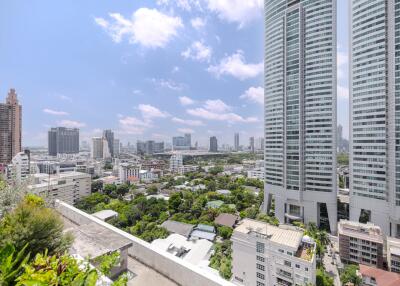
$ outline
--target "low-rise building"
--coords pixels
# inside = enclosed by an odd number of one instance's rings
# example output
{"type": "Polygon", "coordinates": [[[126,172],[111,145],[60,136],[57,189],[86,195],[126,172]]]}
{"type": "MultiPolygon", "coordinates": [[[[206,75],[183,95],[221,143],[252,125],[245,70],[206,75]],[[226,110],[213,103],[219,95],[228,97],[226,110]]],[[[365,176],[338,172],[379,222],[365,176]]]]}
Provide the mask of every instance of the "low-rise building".
{"type": "Polygon", "coordinates": [[[379,226],[369,223],[365,224],[353,221],[341,220],[338,225],[339,251],[340,256],[343,263],[351,263],[368,265],[379,268],[383,268],[384,260],[384,236],[379,226]]]}
{"type": "Polygon", "coordinates": [[[253,179],[258,179],[264,181],[265,177],[265,172],[264,167],[258,167],[260,168],[255,168],[247,171],[247,177],[253,179]]]}
{"type": "Polygon", "coordinates": [[[7,179],[10,183],[11,182],[19,184],[26,180],[29,177],[30,173],[30,158],[29,151],[24,151],[26,152],[20,152],[15,155],[12,160],[10,164],[6,167],[7,179]]]}
{"type": "Polygon", "coordinates": [[[364,265],[360,265],[360,268],[359,273],[362,278],[362,286],[396,286],[400,285],[400,275],[398,274],[389,272],[381,269],[377,269],[377,268],[364,265]]]}
{"type": "Polygon", "coordinates": [[[91,194],[91,177],[89,174],[76,172],[66,172],[58,174],[53,175],[43,174],[33,174],[33,181],[34,183],[28,186],[28,190],[33,193],[46,198],[46,199],[51,201],[57,199],[61,200],[69,204],[73,204],[82,198],[91,194]]]}
{"type": "Polygon", "coordinates": [[[275,226],[259,221],[248,219],[244,219],[235,229],[231,238],[232,244],[232,264],[233,282],[238,285],[251,286],[298,285],[315,284],[316,270],[315,242],[309,237],[304,234],[303,230],[294,227],[283,225],[279,226],[275,226]]]}
{"type": "Polygon", "coordinates": [[[140,172],[141,168],[140,165],[131,164],[127,163],[121,163],[119,166],[119,178],[121,183],[125,183],[139,181],[140,179],[140,172]]]}
{"type": "Polygon", "coordinates": [[[391,237],[387,237],[386,244],[387,261],[387,265],[388,269],[392,272],[400,273],[400,239],[391,237]]]}

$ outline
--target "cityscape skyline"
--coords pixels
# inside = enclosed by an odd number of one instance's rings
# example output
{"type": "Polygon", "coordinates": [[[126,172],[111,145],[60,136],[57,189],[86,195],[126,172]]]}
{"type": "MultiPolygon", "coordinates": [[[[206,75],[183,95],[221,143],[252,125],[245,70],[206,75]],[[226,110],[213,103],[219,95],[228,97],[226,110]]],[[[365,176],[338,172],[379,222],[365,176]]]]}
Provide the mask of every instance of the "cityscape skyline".
{"type": "MultiPolygon", "coordinates": [[[[252,137],[261,137],[263,132],[262,115],[262,62],[263,56],[262,43],[263,31],[262,6],[254,10],[241,3],[234,4],[238,11],[243,10],[238,16],[227,15],[224,7],[214,7],[204,4],[203,13],[193,6],[190,11],[172,4],[162,5],[152,2],[111,5],[102,2],[98,9],[87,3],[77,16],[77,22],[85,28],[84,34],[89,37],[81,48],[76,45],[82,34],[73,35],[62,23],[65,18],[59,19],[54,16],[44,15],[42,20],[33,19],[28,10],[36,11],[36,16],[52,8],[51,2],[45,10],[40,4],[30,4],[20,9],[21,4],[17,1],[12,3],[1,3],[2,11],[13,11],[7,15],[1,14],[4,22],[12,15],[15,22],[20,17],[24,17],[24,23],[31,27],[25,30],[17,24],[9,27],[0,33],[0,45],[4,51],[0,57],[4,64],[0,68],[0,94],[5,94],[10,87],[15,87],[23,105],[30,106],[30,110],[25,110],[23,124],[23,146],[46,146],[47,130],[52,126],[79,127],[82,140],[90,141],[92,137],[101,136],[102,129],[112,129],[124,144],[141,140],[169,141],[171,136],[192,132],[192,142],[198,141],[200,146],[208,146],[209,136],[217,136],[220,144],[232,144],[234,132],[238,132],[245,143],[252,137]],[[110,30],[105,29],[106,23],[110,26],[116,23],[108,14],[114,11],[126,19],[138,11],[156,11],[174,19],[179,18],[182,23],[181,33],[186,36],[168,36],[168,41],[157,47],[149,47],[142,41],[135,42],[132,35],[127,34],[118,39],[110,37],[110,30]],[[70,51],[54,43],[47,47],[45,57],[38,46],[42,38],[59,37],[63,34],[62,41],[70,51]],[[12,39],[22,55],[38,54],[34,57],[17,59],[13,50],[8,47],[6,39],[12,39]],[[44,66],[38,75],[33,74],[32,69],[40,63],[44,66]],[[40,29],[41,33],[35,38],[24,35],[30,30],[33,34],[40,29]],[[211,55],[199,53],[201,47],[209,47],[211,55]],[[161,61],[163,69],[158,71],[152,67],[161,61]],[[58,81],[50,72],[59,69],[58,81]],[[47,20],[55,21],[53,27],[46,25],[47,20]],[[108,60],[104,59],[103,53],[109,55],[108,60]],[[19,64],[22,59],[30,64],[19,64]],[[95,45],[97,52],[90,54],[95,45]],[[104,70],[100,75],[95,69],[104,70]],[[186,35],[190,30],[192,37],[186,35]],[[30,51],[24,51],[29,45],[30,51]],[[199,86],[198,82],[206,83],[199,86]]],[[[347,139],[348,123],[344,118],[349,113],[339,94],[338,122],[344,126],[343,134],[347,139]]],[[[345,63],[347,35],[338,36],[338,60],[345,63]]],[[[342,18],[338,25],[344,25],[347,20],[344,4],[340,6],[342,18]]],[[[58,9],[74,10],[71,3],[63,3],[58,9]]],[[[346,88],[346,76],[338,84],[346,88]]]]}

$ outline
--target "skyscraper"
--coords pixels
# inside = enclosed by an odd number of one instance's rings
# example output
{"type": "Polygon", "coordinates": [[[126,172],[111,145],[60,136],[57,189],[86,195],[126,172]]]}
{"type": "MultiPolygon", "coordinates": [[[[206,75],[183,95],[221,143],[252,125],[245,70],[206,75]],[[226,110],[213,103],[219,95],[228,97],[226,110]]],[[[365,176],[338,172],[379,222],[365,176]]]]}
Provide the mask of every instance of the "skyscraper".
{"type": "Polygon", "coordinates": [[[239,151],[239,145],[240,147],[239,142],[239,133],[235,133],[234,136],[234,149],[235,151],[239,151]]]}
{"type": "Polygon", "coordinates": [[[101,137],[95,137],[93,138],[92,139],[92,149],[91,147],[92,154],[92,158],[95,159],[102,159],[103,157],[103,138],[101,137]]]}
{"type": "Polygon", "coordinates": [[[55,128],[51,128],[48,132],[48,152],[50,156],[56,156],[59,154],[79,154],[79,129],[75,128],[57,127],[55,128]]]}
{"type": "Polygon", "coordinates": [[[0,163],[5,164],[11,162],[12,158],[18,153],[21,152],[22,147],[21,146],[22,117],[22,108],[18,101],[17,96],[15,89],[10,89],[10,90],[6,99],[6,103],[0,103],[0,163]]]}
{"type": "Polygon", "coordinates": [[[188,146],[190,150],[191,146],[191,134],[189,133],[185,134],[184,133],[185,142],[186,146],[188,146]]]}
{"type": "Polygon", "coordinates": [[[111,155],[111,157],[114,157],[114,134],[112,130],[104,130],[103,133],[103,137],[107,140],[109,151],[109,152],[111,155]]]}
{"type": "Polygon", "coordinates": [[[301,221],[306,223],[314,222],[335,232],[337,227],[336,178],[336,0],[265,0],[265,153],[266,184],[265,189],[265,205],[269,211],[273,197],[275,201],[275,214],[281,222],[301,221]]]}
{"type": "Polygon", "coordinates": [[[210,137],[210,146],[209,151],[212,152],[218,152],[218,142],[216,137],[215,136],[211,136],[213,137],[210,137]]]}
{"type": "Polygon", "coordinates": [[[400,16],[400,7],[395,0],[384,1],[378,0],[360,1],[350,0],[351,13],[350,86],[350,109],[351,113],[350,126],[350,219],[357,221],[370,221],[380,226],[387,235],[400,236],[400,126],[399,122],[400,118],[399,108],[400,104],[400,68],[399,64],[400,56],[400,16]]]}
{"type": "Polygon", "coordinates": [[[249,140],[249,144],[250,152],[254,153],[255,151],[255,141],[254,137],[250,137],[249,140]]]}

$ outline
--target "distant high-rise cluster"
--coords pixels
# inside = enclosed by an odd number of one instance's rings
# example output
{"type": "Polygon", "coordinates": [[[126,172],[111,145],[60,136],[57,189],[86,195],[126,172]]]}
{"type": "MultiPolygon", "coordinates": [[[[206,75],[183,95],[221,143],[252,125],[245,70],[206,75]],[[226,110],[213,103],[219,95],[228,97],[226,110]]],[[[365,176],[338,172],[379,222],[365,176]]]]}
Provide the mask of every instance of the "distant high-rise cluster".
{"type": "Polygon", "coordinates": [[[17,95],[15,89],[10,89],[5,103],[0,103],[0,163],[6,164],[10,162],[15,155],[20,152],[22,148],[21,144],[22,120],[22,108],[18,101],[17,95]]]}
{"type": "Polygon", "coordinates": [[[146,155],[150,155],[158,153],[163,153],[165,149],[164,146],[164,142],[156,142],[152,140],[147,140],[149,141],[137,141],[137,153],[139,154],[146,155]]]}
{"type": "Polygon", "coordinates": [[[60,154],[75,154],[79,153],[79,129],[77,128],[55,127],[57,128],[51,128],[48,132],[48,152],[50,156],[56,156],[60,154]]]}
{"type": "Polygon", "coordinates": [[[93,137],[92,140],[92,158],[97,159],[107,159],[118,158],[120,153],[120,143],[119,139],[115,139],[114,136],[114,132],[111,130],[104,130],[103,132],[103,136],[101,137],[93,137]]]}
{"type": "Polygon", "coordinates": [[[173,148],[173,150],[190,150],[191,148],[191,134],[184,134],[184,136],[177,136],[172,138],[173,148]]]}
{"type": "Polygon", "coordinates": [[[240,149],[239,133],[235,133],[234,136],[234,149],[235,151],[239,151],[240,149]]]}

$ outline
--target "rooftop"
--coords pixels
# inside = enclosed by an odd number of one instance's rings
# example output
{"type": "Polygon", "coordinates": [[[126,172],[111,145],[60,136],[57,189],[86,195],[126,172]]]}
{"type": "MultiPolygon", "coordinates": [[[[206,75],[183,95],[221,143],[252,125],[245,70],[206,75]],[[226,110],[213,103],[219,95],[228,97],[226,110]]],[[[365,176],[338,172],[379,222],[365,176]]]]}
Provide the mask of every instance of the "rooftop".
{"type": "Polygon", "coordinates": [[[168,221],[163,222],[161,226],[165,228],[170,232],[172,233],[176,233],[186,237],[190,237],[189,236],[192,231],[194,227],[194,225],[184,223],[170,220],[166,220],[168,221]]]}
{"type": "Polygon", "coordinates": [[[253,232],[261,234],[267,236],[269,240],[275,243],[287,246],[288,247],[297,250],[302,243],[303,231],[291,227],[279,226],[279,227],[268,224],[267,223],[250,219],[245,219],[235,228],[234,232],[237,232],[245,234],[249,234],[253,232]]]}
{"type": "Polygon", "coordinates": [[[105,221],[114,217],[117,217],[118,215],[118,213],[112,210],[104,210],[91,214],[94,216],[104,221],[105,221]]]}
{"type": "Polygon", "coordinates": [[[396,286],[400,285],[400,275],[395,273],[368,266],[360,264],[359,266],[360,268],[360,272],[362,276],[371,277],[375,278],[376,282],[376,285],[381,286],[396,286]]]}
{"type": "Polygon", "coordinates": [[[223,214],[218,215],[215,220],[214,222],[219,225],[227,226],[229,227],[233,227],[238,219],[239,218],[235,215],[230,214],[226,213],[221,213],[223,214]]]}
{"type": "Polygon", "coordinates": [[[375,242],[383,244],[383,235],[379,226],[377,226],[371,223],[366,224],[352,221],[342,220],[338,223],[338,235],[344,235],[375,242]]]}

